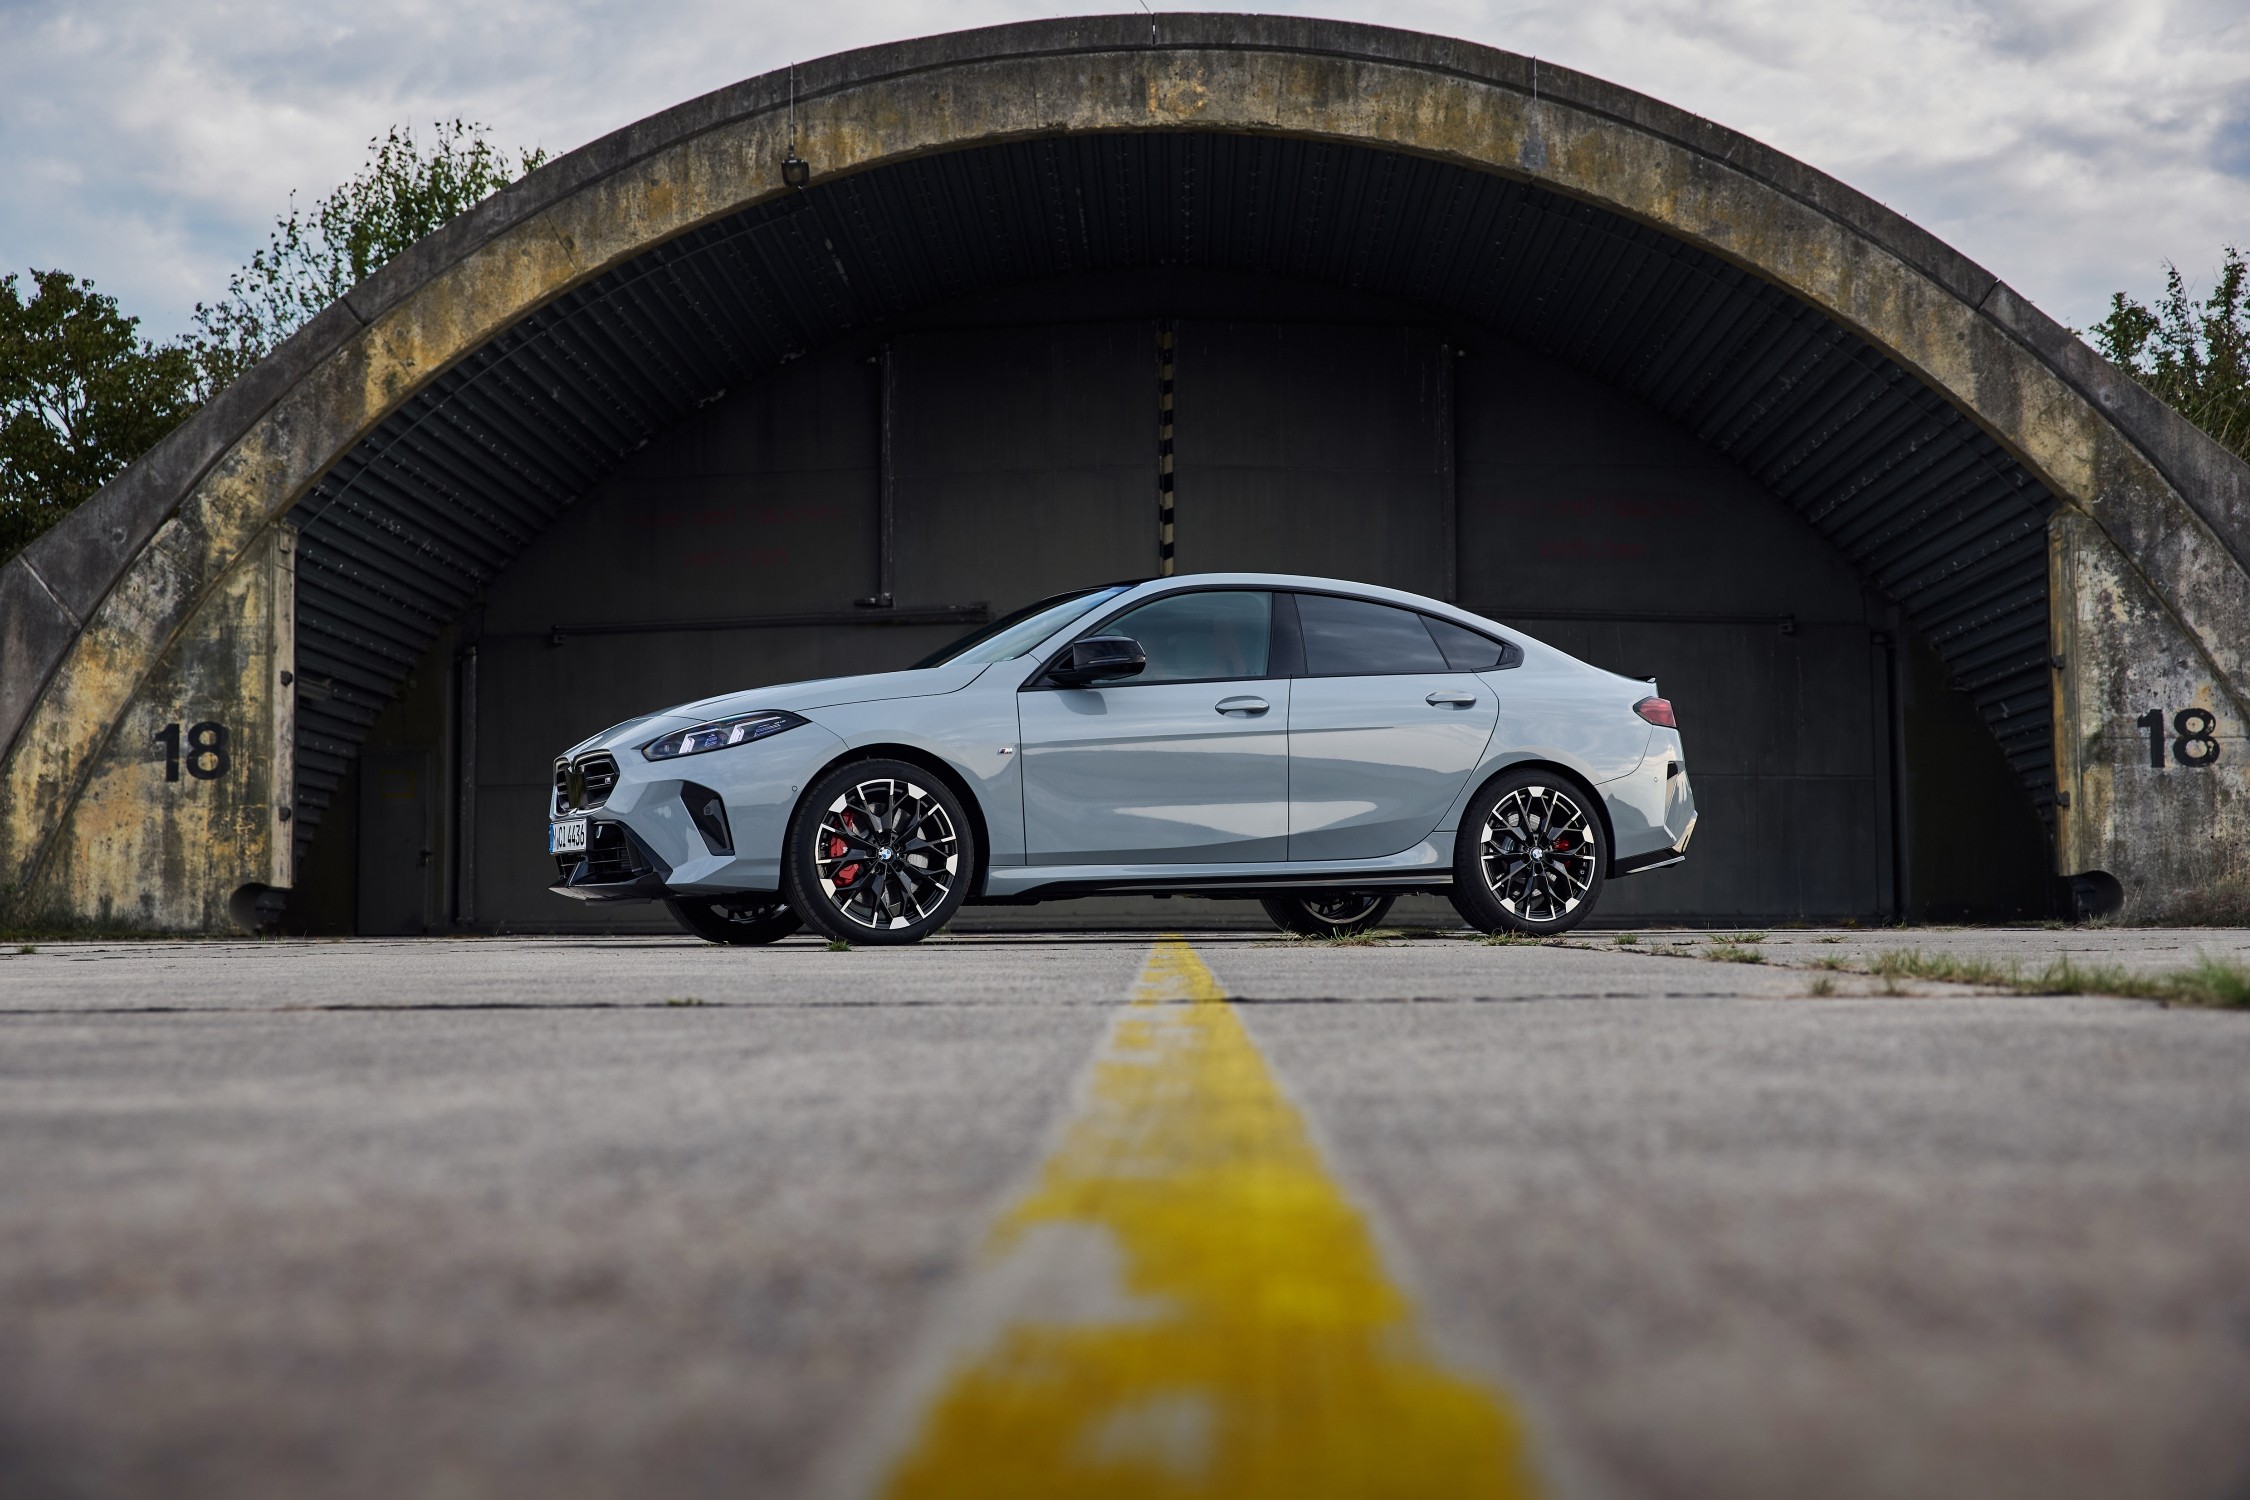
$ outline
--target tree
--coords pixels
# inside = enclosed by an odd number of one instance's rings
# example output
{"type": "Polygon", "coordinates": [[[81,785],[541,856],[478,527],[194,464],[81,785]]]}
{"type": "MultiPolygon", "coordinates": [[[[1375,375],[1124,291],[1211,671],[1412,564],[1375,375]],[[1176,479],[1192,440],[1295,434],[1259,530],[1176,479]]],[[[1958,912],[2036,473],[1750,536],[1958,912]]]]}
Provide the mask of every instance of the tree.
{"type": "Polygon", "coordinates": [[[488,141],[486,127],[457,120],[436,125],[427,150],[402,126],[370,142],[370,160],[352,179],[302,212],[294,204],[247,266],[230,278],[225,298],[195,307],[192,330],[177,343],[158,345],[138,336],[138,322],[86,282],[59,271],[32,271],[33,296],[21,298],[14,275],[0,280],[0,561],[5,561],[333,301],[395,255],[547,158],[540,148],[518,153],[513,163],[488,141]]]}
{"type": "Polygon", "coordinates": [[[0,276],[0,562],[12,556],[185,418],[197,407],[198,369],[190,352],[179,345],[156,345],[138,335],[138,319],[122,314],[114,298],[96,292],[92,283],[58,270],[33,271],[31,297],[21,296],[16,275],[0,276]]]}
{"type": "Polygon", "coordinates": [[[229,280],[227,295],[215,304],[197,304],[187,341],[200,369],[203,395],[215,393],[389,259],[547,159],[543,148],[521,152],[514,166],[487,138],[487,127],[458,120],[437,123],[426,152],[408,127],[392,127],[385,137],[370,140],[370,160],[355,177],[302,212],[294,205],[277,223],[267,246],[229,280]]]}
{"type": "Polygon", "coordinates": [[[2250,269],[2238,248],[2227,246],[2218,279],[2208,297],[2199,304],[2192,300],[2179,269],[2167,261],[2167,292],[2154,309],[2119,292],[2113,296],[2110,315],[2092,329],[2098,349],[2172,407],[2240,456],[2250,459],[2250,289],[2250,269]]]}

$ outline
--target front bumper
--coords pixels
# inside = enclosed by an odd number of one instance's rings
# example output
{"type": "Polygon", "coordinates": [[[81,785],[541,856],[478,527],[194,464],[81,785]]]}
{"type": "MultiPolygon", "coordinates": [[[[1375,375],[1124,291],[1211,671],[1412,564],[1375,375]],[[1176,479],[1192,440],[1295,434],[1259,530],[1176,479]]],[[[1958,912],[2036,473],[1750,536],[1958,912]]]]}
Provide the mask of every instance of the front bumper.
{"type": "Polygon", "coordinates": [[[781,844],[799,792],[846,744],[839,736],[808,722],[760,741],[665,762],[646,762],[634,744],[589,749],[559,768],[549,816],[589,818],[589,857],[556,856],[559,879],[549,889],[561,896],[584,901],[644,901],[684,895],[778,890],[781,844]],[[697,827],[688,799],[704,800],[712,792],[722,800],[728,837],[717,843],[697,827]],[[591,765],[602,773],[589,778],[582,771],[591,765]]]}
{"type": "Polygon", "coordinates": [[[668,896],[671,868],[620,820],[589,820],[589,848],[582,854],[556,855],[560,879],[548,889],[559,895],[588,902],[649,901],[668,896]]]}

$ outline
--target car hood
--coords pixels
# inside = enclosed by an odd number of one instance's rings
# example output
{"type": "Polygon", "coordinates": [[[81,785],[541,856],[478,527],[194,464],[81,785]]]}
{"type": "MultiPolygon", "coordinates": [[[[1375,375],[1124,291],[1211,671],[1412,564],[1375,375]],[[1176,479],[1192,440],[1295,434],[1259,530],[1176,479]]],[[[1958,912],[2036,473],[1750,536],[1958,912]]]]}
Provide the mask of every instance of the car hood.
{"type": "Polygon", "coordinates": [[[573,756],[594,749],[621,749],[677,728],[756,711],[778,709],[805,712],[833,706],[884,700],[938,696],[965,688],[986,670],[986,664],[970,663],[777,684],[693,701],[630,720],[592,736],[566,753],[573,756]]]}

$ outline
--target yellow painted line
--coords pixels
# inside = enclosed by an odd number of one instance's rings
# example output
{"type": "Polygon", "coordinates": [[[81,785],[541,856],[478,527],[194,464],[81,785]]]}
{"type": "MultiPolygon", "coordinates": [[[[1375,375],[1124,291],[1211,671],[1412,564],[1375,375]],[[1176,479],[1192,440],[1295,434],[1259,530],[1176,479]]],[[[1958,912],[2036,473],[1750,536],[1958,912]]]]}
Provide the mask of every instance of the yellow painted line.
{"type": "Polygon", "coordinates": [[[1080,1107],[1028,1192],[992,1228],[984,1273],[1008,1287],[942,1375],[884,1492],[898,1500],[1141,1497],[1517,1497],[1534,1493],[1520,1421],[1494,1390],[1442,1366],[1416,1329],[1410,1302],[1386,1274],[1366,1222],[1334,1180],[1219,982],[1184,940],[1161,939],[1097,1059],[1080,1107]]]}

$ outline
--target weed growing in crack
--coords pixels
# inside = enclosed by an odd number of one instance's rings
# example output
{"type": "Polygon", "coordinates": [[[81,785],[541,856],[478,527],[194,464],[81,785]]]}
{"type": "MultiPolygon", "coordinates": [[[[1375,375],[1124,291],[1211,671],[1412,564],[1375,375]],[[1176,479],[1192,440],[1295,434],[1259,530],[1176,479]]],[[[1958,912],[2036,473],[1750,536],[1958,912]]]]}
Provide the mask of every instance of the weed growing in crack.
{"type": "Polygon", "coordinates": [[[2080,963],[2061,955],[2036,973],[2026,973],[2019,963],[1898,949],[1874,957],[1864,971],[1883,980],[1885,994],[1901,994],[1900,981],[1913,979],[2002,989],[2025,995],[2102,995],[2153,1000],[2170,1005],[2225,1009],[2250,1009],[2250,964],[2204,954],[2189,968],[2161,973],[2138,973],[2114,964],[2080,963]]]}
{"type": "Polygon", "coordinates": [[[1363,947],[1382,946],[1405,935],[1398,930],[1378,928],[1324,935],[1317,940],[1325,947],[1363,947]]]}

